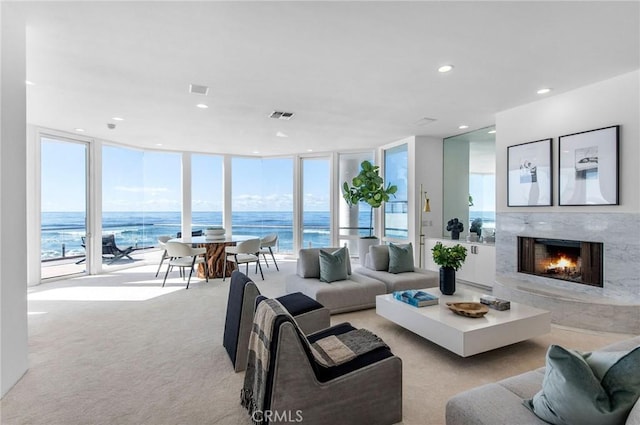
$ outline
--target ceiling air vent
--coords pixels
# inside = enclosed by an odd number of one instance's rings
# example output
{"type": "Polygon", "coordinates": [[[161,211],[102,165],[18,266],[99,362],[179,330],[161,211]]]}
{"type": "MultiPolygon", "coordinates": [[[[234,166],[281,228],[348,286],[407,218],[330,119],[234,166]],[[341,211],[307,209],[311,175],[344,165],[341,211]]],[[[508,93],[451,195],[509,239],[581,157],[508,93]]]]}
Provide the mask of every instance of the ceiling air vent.
{"type": "Polygon", "coordinates": [[[270,118],[282,120],[290,120],[294,115],[294,113],[288,112],[274,111],[270,114],[270,118]]]}
{"type": "Polygon", "coordinates": [[[193,94],[206,95],[208,94],[209,87],[207,86],[192,84],[190,84],[189,88],[189,92],[193,94]]]}
{"type": "Polygon", "coordinates": [[[436,121],[436,119],[434,118],[424,117],[415,122],[415,125],[420,126],[425,126],[432,123],[436,121]]]}

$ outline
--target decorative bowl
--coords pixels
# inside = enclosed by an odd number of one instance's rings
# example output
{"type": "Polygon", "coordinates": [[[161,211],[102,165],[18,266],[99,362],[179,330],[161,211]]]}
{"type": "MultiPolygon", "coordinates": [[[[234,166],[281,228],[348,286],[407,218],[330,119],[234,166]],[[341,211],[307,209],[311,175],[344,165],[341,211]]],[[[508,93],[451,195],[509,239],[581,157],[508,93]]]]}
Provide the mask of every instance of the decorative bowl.
{"type": "Polygon", "coordinates": [[[225,233],[225,229],[223,228],[217,228],[213,229],[206,229],[205,231],[205,235],[208,237],[219,237],[224,235],[225,233]]]}
{"type": "Polygon", "coordinates": [[[474,318],[478,318],[483,316],[490,310],[487,306],[477,302],[447,302],[446,304],[450,310],[457,314],[462,316],[474,318]]]}

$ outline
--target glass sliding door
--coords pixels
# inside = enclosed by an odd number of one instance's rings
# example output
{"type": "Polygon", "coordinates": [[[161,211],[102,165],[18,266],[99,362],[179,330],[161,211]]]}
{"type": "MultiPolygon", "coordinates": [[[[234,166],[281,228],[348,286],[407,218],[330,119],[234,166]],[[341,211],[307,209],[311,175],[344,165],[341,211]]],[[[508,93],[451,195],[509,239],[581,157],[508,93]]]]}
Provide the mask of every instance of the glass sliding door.
{"type": "Polygon", "coordinates": [[[44,279],[80,273],[84,273],[87,268],[85,253],[85,239],[87,232],[87,186],[88,164],[88,143],[68,140],[43,135],[40,139],[41,149],[41,278],[44,279]]]}
{"type": "Polygon", "coordinates": [[[389,149],[384,152],[384,177],[385,185],[391,184],[396,185],[398,189],[395,198],[392,197],[389,202],[385,202],[384,229],[384,235],[386,240],[406,240],[408,237],[408,146],[405,144],[389,149]]]}
{"type": "Polygon", "coordinates": [[[373,162],[373,152],[361,152],[359,153],[349,153],[339,154],[338,169],[338,179],[340,186],[340,195],[338,203],[339,217],[339,234],[338,236],[340,245],[347,244],[350,254],[354,255],[358,253],[357,240],[361,237],[369,236],[370,230],[374,234],[373,229],[369,228],[373,226],[372,213],[372,208],[366,202],[361,202],[357,205],[350,207],[346,202],[342,196],[342,184],[346,181],[350,187],[353,179],[360,171],[360,164],[365,160],[373,162]]]}
{"type": "Polygon", "coordinates": [[[139,264],[149,254],[153,253],[159,236],[167,236],[176,237],[181,228],[181,154],[137,150],[123,147],[104,145],[102,151],[102,238],[113,238],[117,247],[122,250],[131,252],[127,255],[114,260],[112,256],[104,256],[103,269],[139,264]]]}
{"type": "Polygon", "coordinates": [[[331,246],[330,193],[330,162],[329,158],[323,157],[321,158],[303,158],[301,163],[302,177],[302,240],[302,248],[331,246]]]}
{"type": "Polygon", "coordinates": [[[232,212],[233,234],[261,237],[274,233],[278,235],[275,251],[293,253],[293,160],[289,158],[271,158],[267,159],[234,157],[232,161],[232,212]]]}

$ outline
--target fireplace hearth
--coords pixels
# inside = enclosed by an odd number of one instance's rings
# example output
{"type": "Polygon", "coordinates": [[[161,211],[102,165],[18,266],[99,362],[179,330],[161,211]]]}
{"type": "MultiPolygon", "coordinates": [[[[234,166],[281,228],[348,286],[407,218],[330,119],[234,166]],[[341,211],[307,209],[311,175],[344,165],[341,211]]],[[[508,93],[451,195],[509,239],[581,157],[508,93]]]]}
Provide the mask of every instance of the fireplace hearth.
{"type": "Polygon", "coordinates": [[[528,237],[518,237],[518,272],[599,287],[603,287],[603,244],[594,242],[528,237]]]}

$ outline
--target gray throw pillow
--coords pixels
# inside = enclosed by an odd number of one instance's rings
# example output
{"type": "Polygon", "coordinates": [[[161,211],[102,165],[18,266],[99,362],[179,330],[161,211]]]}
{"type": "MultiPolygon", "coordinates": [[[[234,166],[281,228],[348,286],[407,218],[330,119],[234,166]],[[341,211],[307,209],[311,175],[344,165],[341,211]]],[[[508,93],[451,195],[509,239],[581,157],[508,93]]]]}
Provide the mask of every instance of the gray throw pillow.
{"type": "Polygon", "coordinates": [[[341,280],[345,280],[348,278],[347,267],[347,250],[343,247],[331,253],[327,252],[324,250],[320,250],[319,255],[320,280],[328,283],[341,280]]]}
{"type": "Polygon", "coordinates": [[[319,257],[319,249],[315,248],[316,249],[301,249],[299,252],[297,266],[297,274],[304,278],[320,278],[319,257]]]}
{"type": "Polygon", "coordinates": [[[532,400],[525,400],[525,405],[544,421],[557,425],[579,424],[584,425],[604,425],[623,424],[640,395],[640,347],[625,353],[616,352],[610,353],[605,352],[583,353],[573,350],[568,350],[553,344],[547,352],[546,368],[541,391],[536,394],[532,400]]]}
{"type": "Polygon", "coordinates": [[[369,252],[368,261],[366,265],[369,268],[378,271],[387,271],[389,268],[389,247],[386,245],[373,245],[369,247],[369,252]]]}
{"type": "Polygon", "coordinates": [[[389,265],[388,272],[396,274],[406,272],[414,272],[413,249],[411,243],[404,245],[397,245],[390,243],[388,248],[389,258],[389,265]]]}

